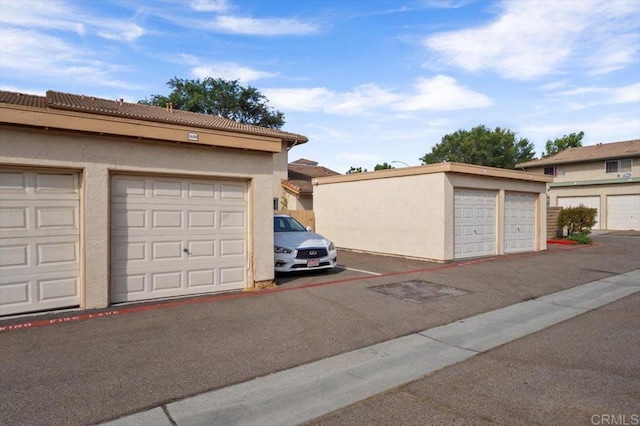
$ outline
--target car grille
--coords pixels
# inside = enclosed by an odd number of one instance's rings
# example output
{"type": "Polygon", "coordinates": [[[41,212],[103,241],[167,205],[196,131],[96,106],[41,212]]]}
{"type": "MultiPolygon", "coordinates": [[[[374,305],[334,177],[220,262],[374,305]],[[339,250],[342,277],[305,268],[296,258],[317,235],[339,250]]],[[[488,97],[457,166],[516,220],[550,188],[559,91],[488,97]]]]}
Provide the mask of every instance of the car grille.
{"type": "MultiPolygon", "coordinates": [[[[291,266],[291,269],[298,269],[307,268],[307,265],[305,264],[296,264],[291,266]]],[[[330,266],[331,264],[331,262],[321,262],[319,265],[319,267],[330,266]]]]}
{"type": "Polygon", "coordinates": [[[328,253],[327,249],[321,248],[313,248],[309,249],[302,249],[297,251],[296,259],[312,259],[326,257],[328,253]]]}

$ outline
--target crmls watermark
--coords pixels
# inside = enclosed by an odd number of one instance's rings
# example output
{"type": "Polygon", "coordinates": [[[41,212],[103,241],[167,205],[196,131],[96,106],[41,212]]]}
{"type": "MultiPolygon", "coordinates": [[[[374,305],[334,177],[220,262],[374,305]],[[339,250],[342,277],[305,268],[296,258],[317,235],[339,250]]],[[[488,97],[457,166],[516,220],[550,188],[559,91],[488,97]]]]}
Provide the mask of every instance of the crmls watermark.
{"type": "Polygon", "coordinates": [[[590,419],[592,425],[605,426],[617,425],[618,426],[636,426],[640,425],[640,415],[636,414],[594,414],[590,419]]]}

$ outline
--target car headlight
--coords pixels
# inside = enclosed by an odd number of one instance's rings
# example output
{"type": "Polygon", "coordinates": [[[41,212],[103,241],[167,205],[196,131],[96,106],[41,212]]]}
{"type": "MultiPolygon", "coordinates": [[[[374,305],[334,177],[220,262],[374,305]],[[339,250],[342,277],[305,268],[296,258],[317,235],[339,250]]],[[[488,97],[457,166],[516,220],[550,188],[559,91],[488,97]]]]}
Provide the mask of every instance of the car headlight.
{"type": "Polygon", "coordinates": [[[274,246],[274,253],[292,253],[292,250],[287,248],[276,246],[274,246]]]}
{"type": "Polygon", "coordinates": [[[332,241],[331,243],[330,241],[329,250],[335,250],[335,247],[332,241]]]}

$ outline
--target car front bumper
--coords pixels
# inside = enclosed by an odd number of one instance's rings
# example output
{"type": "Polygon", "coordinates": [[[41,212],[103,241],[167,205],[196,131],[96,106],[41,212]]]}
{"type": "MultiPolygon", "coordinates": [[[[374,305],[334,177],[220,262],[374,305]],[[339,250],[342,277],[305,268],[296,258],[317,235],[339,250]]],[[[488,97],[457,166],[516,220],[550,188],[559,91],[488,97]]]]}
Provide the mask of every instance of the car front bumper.
{"type": "Polygon", "coordinates": [[[331,269],[337,266],[337,251],[329,251],[328,255],[322,258],[308,259],[297,259],[291,254],[275,253],[275,272],[281,272],[308,271],[316,270],[331,269]]]}

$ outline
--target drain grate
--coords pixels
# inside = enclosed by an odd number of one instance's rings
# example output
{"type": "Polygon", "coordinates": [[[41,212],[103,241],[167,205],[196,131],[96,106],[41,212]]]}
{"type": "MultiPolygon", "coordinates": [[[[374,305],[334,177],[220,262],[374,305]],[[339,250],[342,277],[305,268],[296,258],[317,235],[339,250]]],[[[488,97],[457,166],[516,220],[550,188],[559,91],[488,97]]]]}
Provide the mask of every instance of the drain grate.
{"type": "Polygon", "coordinates": [[[370,287],[369,289],[398,299],[415,303],[422,303],[433,300],[438,299],[467,294],[465,291],[421,280],[415,280],[370,287]]]}

